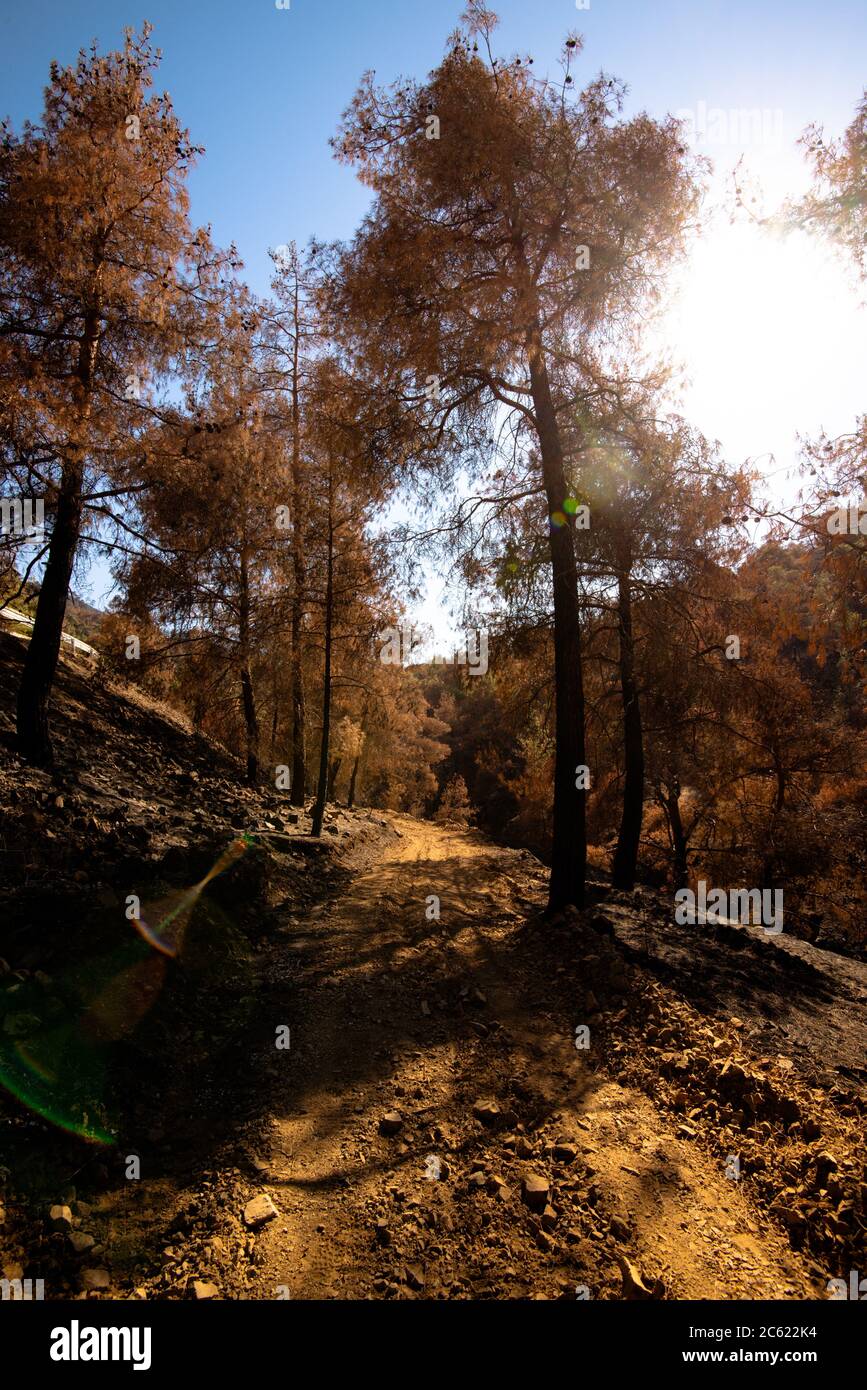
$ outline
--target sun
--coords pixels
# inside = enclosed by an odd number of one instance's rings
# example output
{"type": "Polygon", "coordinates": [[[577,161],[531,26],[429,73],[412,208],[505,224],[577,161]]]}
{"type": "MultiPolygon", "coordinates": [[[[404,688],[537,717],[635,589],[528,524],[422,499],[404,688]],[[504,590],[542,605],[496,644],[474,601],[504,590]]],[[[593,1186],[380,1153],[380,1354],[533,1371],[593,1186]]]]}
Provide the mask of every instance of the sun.
{"type": "Polygon", "coordinates": [[[798,437],[847,430],[867,407],[864,364],[867,359],[867,309],[851,270],[819,240],[800,232],[780,236],[759,224],[719,221],[697,240],[675,283],[673,301],[661,321],[661,342],[676,362],[682,364],[688,381],[682,403],[683,413],[710,437],[719,439],[728,458],[736,463],[750,457],[769,475],[777,476],[796,461],[798,437]]]}

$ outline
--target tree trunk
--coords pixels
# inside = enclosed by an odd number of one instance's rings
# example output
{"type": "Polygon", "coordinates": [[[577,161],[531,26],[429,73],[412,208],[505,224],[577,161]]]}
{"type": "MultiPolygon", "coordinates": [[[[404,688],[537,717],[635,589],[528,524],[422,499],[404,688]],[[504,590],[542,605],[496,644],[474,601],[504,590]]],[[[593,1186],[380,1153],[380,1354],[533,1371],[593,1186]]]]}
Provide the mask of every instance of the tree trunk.
{"type": "Polygon", "coordinates": [[[362,715],[358,751],[354,759],[349,783],[347,805],[348,809],[352,809],[354,806],[358,773],[367,733],[368,721],[370,710],[370,701],[368,697],[365,701],[362,715]]]}
{"type": "Polygon", "coordinates": [[[246,765],[246,780],[251,787],[257,785],[259,778],[259,738],[260,734],[252,678],[248,665],[244,665],[241,670],[241,679],[242,701],[245,721],[247,754],[246,765]]]}
{"type": "Polygon", "coordinates": [[[246,551],[242,550],[240,565],[240,582],[241,586],[239,610],[240,674],[243,713],[245,722],[247,763],[246,776],[248,784],[256,785],[259,778],[259,759],[260,731],[250,664],[250,635],[249,586],[246,551]]]}
{"type": "Polygon", "coordinates": [[[679,807],[679,796],[680,790],[678,784],[674,783],[666,787],[665,808],[671,833],[673,850],[674,886],[676,891],[688,887],[688,847],[679,807]]]}
{"type": "Polygon", "coordinates": [[[349,783],[347,803],[348,810],[354,807],[357,777],[361,758],[360,752],[355,758],[353,764],[349,783]]]}
{"type": "Polygon", "coordinates": [[[79,462],[70,462],[64,470],[46,566],[39,594],[34,624],[24,663],[17,701],[17,731],[20,749],[26,760],[33,765],[50,766],[54,759],[48,720],[49,700],[59,656],[65,611],[75,556],[81,529],[83,469],[79,462]]]}
{"type": "Polygon", "coordinates": [[[304,500],[300,444],[299,365],[300,343],[299,287],[296,280],[294,306],[294,328],[292,394],[293,443],[292,448],[292,523],[293,607],[291,625],[292,766],[290,800],[292,807],[303,807],[305,802],[307,773],[306,764],[306,710],[303,678],[302,649],[303,612],[306,592],[306,573],[304,559],[304,500]]]}
{"type": "Polygon", "coordinates": [[[273,699],[274,701],[273,705],[271,726],[270,743],[269,762],[272,768],[275,766],[275,755],[279,713],[279,704],[276,678],[275,677],[273,699]]]}
{"type": "Polygon", "coordinates": [[[317,795],[313,813],[311,832],[316,837],[321,836],[327,793],[328,765],[331,705],[331,667],[333,588],[333,523],[329,513],[326,593],[325,606],[325,647],[322,714],[322,730],[317,795]]]}
{"type": "Polygon", "coordinates": [[[48,717],[49,701],[59,655],[67,599],[82,524],[84,475],[86,447],[84,442],[91,415],[93,382],[100,337],[100,310],[94,304],[86,312],[84,331],[79,347],[76,375],[77,417],[75,426],[77,442],[70,448],[64,464],[56,514],[31,637],[25,657],[17,701],[17,732],[20,750],[27,761],[35,765],[49,766],[54,762],[48,717]]]}
{"type": "Polygon", "coordinates": [[[643,814],[644,782],[644,756],[641,714],[635,675],[631,596],[629,568],[627,563],[620,568],[618,580],[619,658],[623,713],[624,758],[625,774],[621,823],[612,871],[612,881],[616,888],[630,889],[634,888],[643,814]]]}
{"type": "MultiPolygon", "coordinates": [[[[586,791],[576,785],[579,769],[585,767],[585,720],[577,569],[571,519],[567,517],[562,526],[552,525],[550,540],[554,611],[556,742],[554,789],[552,861],[549,888],[548,913],[570,905],[583,906],[586,869],[586,791]]],[[[534,328],[528,340],[531,388],[539,439],[544,484],[550,515],[562,513],[568,494],[563,463],[562,447],[539,330],[534,328]]]]}
{"type": "Polygon", "coordinates": [[[306,765],[306,710],[301,653],[301,615],[296,608],[293,612],[291,627],[292,645],[291,693],[292,707],[292,762],[290,804],[295,807],[303,807],[305,803],[307,770],[306,765]]]}
{"type": "Polygon", "coordinates": [[[772,749],[775,783],[775,796],[773,805],[771,822],[765,838],[765,853],[762,864],[760,886],[763,890],[775,888],[775,873],[777,854],[776,847],[778,822],[785,805],[787,788],[787,775],[780,753],[779,747],[775,744],[772,749]]]}
{"type": "Polygon", "coordinates": [[[327,791],[327,800],[332,803],[335,799],[335,785],[337,776],[343,759],[339,757],[334,759],[329,768],[327,791]]]}

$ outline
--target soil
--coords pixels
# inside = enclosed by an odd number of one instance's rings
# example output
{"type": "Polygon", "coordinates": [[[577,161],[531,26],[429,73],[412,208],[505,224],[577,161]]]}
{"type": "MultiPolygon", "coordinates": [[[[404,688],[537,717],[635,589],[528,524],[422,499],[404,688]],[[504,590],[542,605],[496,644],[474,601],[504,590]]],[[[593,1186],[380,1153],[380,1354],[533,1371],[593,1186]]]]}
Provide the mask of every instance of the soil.
{"type": "MultiPolygon", "coordinates": [[[[121,996],[131,1019],[105,1042],[103,1100],[114,1143],[84,1143],[8,1097],[0,1111],[0,1261],[5,1277],[45,1277],[47,1297],[170,1299],[825,1299],[830,1279],[864,1267],[865,1200],[863,1031],[867,967],[808,945],[737,928],[677,929],[662,894],[645,890],[619,895],[597,880],[587,910],[544,919],[545,869],[530,853],[497,847],[472,831],[389,813],[329,811],[330,835],[313,842],[307,816],[282,821],[273,792],[237,791],[232,766],[176,730],[174,782],[158,767],[111,828],[123,841],[160,795],[169,838],[150,830],[147,869],[161,893],[201,881],[203,865],[229,834],[250,833],[255,849],[203,891],[182,950],[170,961],[137,938],[139,970],[132,991],[121,996]]],[[[5,989],[62,999],[76,952],[56,936],[37,943],[10,888],[13,921],[5,989]]],[[[117,801],[127,756],[118,743],[96,777],[79,771],[73,799],[85,831],[95,805],[117,801]]],[[[58,821],[40,777],[11,769],[13,815],[58,821]]],[[[145,725],[156,754],[167,745],[157,715],[123,707],[141,758],[145,725]]],[[[91,871],[87,881],[61,879],[52,892],[125,891],[91,871]]],[[[102,933],[119,932],[117,906],[102,933]]],[[[117,845],[100,845],[107,866],[117,845]]]]}

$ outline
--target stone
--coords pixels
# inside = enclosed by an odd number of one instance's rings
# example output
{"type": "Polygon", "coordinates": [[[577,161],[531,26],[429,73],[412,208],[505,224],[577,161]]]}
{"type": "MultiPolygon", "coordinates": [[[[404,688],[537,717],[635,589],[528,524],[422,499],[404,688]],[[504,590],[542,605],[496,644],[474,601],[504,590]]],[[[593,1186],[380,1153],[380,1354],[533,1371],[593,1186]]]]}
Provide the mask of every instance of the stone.
{"type": "Polygon", "coordinates": [[[720,1081],[735,1091],[742,1090],[748,1081],[748,1076],[744,1068],[729,1058],[725,1063],[720,1074],[720,1081]]]}
{"type": "Polygon", "coordinates": [[[252,1199],[243,1209],[243,1222],[249,1228],[256,1229],[276,1218],[279,1212],[268,1194],[263,1193],[252,1199]]]}
{"type": "Polygon", "coordinates": [[[82,1282],[84,1289],[88,1291],[109,1289],[110,1285],[110,1276],[108,1271],[103,1268],[89,1268],[82,1272],[82,1282]]]}
{"type": "Polygon", "coordinates": [[[78,1255],[83,1255],[92,1249],[95,1245],[95,1241],[93,1237],[83,1232],[71,1231],[67,1238],[74,1251],[78,1255]]]}
{"type": "Polygon", "coordinates": [[[618,1256],[618,1262],[621,1272],[623,1283],[622,1291],[624,1299],[635,1300],[644,1300],[651,1299],[654,1295],[654,1291],[646,1285],[639,1271],[623,1256],[618,1256]]]}
{"type": "Polygon", "coordinates": [[[402,1129],[404,1122],[403,1118],[399,1112],[395,1111],[391,1111],[383,1115],[379,1123],[379,1134],[386,1136],[392,1136],[397,1134],[402,1129]]]}
{"type": "Polygon", "coordinates": [[[616,1240],[622,1243],[628,1241],[630,1234],[629,1228],[626,1223],[618,1216],[613,1216],[610,1221],[609,1226],[609,1230],[616,1240]]]}
{"type": "Polygon", "coordinates": [[[417,1290],[423,1290],[425,1286],[425,1277],[424,1272],[419,1264],[413,1264],[406,1267],[406,1281],[409,1286],[417,1290]]]}
{"type": "Polygon", "coordinates": [[[217,1286],[211,1282],[199,1280],[194,1280],[192,1285],[193,1295],[196,1300],[209,1300],[219,1298],[220,1292],[217,1286]]]}
{"type": "Polygon", "coordinates": [[[66,1205],[54,1205],[50,1208],[49,1217],[51,1221],[56,1228],[71,1228],[73,1223],[73,1217],[70,1207],[66,1205]]]}
{"type": "Polygon", "coordinates": [[[547,1179],[539,1175],[529,1174],[522,1180],[522,1201],[532,1210],[543,1211],[547,1204],[550,1190],[550,1186],[547,1179]]]}
{"type": "Polygon", "coordinates": [[[555,1229],[557,1221],[557,1214],[554,1208],[546,1204],[541,1216],[541,1223],[544,1231],[551,1232],[555,1229]]]}
{"type": "Polygon", "coordinates": [[[573,1162],[577,1156],[577,1149],[575,1145],[567,1142],[559,1142],[554,1145],[553,1154],[554,1159],[562,1163],[568,1164],[573,1162]]]}
{"type": "Polygon", "coordinates": [[[500,1114],[500,1108],[494,1100],[490,1099],[478,1099],[473,1106],[473,1116],[485,1125],[490,1125],[496,1122],[500,1114]]]}

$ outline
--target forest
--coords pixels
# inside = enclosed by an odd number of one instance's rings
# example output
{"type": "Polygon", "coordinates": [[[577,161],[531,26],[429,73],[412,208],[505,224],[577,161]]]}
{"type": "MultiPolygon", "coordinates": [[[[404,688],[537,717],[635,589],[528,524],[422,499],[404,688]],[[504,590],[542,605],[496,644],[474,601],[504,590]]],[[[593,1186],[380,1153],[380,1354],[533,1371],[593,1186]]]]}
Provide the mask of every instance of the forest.
{"type": "MultiPolygon", "coordinates": [[[[796,494],[782,497],[753,458],[736,460],[678,405],[678,365],[659,349],[651,325],[704,220],[709,166],[674,115],[629,114],[626,83],[587,62],[580,33],[566,34],[557,73],[499,46],[498,19],[472,0],[432,71],[383,84],[369,71],[351,94],[329,150],[370,195],[353,236],[270,246],[269,292],[251,289],[238,249],[195,222],[188,181],[207,156],[161,84],[151,24],[49,69],[42,120],[0,133],[0,804],[0,1252],[5,1288],[43,1279],[48,1299],[576,1299],[645,1301],[827,1299],[864,1265],[867,960],[867,413],[839,433],[801,437],[796,494]],[[448,576],[451,616],[432,632],[418,615],[427,578],[448,576]],[[80,597],[91,564],[112,577],[105,609],[80,597]]],[[[844,265],[857,298],[867,273],[867,88],[838,136],[812,124],[799,139],[811,187],[767,210],[736,180],[727,210],[771,240],[803,236],[844,265]]]]}

